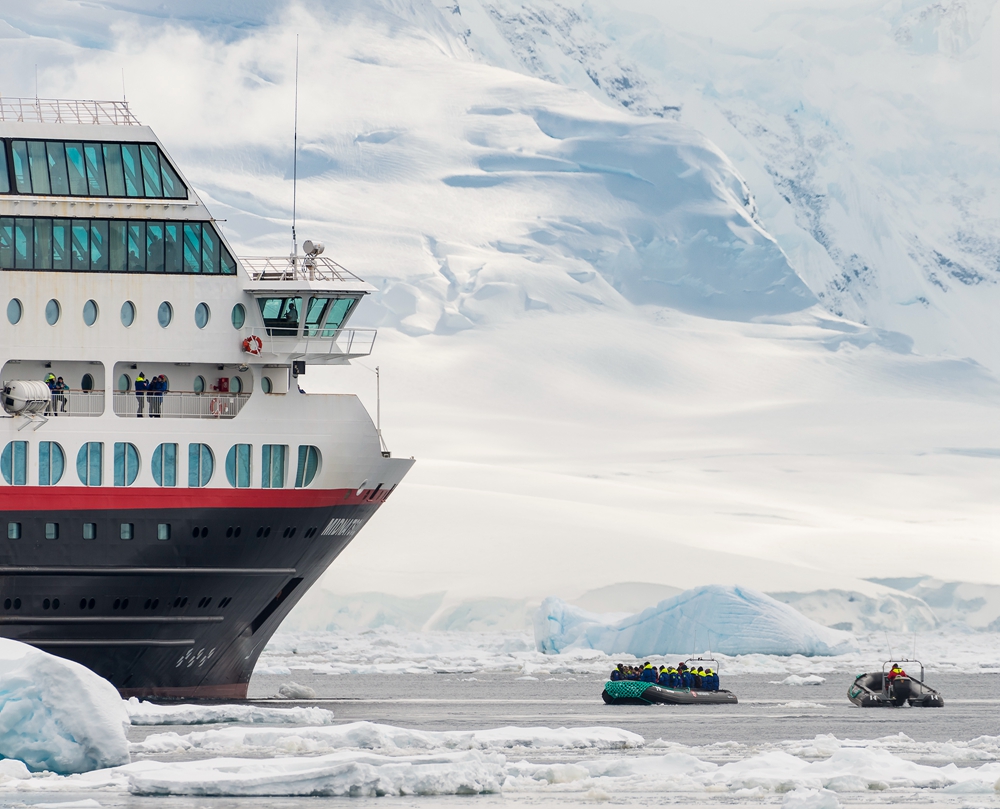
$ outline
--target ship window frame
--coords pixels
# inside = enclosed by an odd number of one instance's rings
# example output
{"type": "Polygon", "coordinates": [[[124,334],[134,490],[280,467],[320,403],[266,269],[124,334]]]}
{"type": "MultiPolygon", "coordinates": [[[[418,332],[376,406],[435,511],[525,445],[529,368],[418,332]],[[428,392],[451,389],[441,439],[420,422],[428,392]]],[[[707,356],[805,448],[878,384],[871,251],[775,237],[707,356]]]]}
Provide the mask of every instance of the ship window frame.
{"type": "Polygon", "coordinates": [[[240,330],[245,326],[247,313],[246,307],[241,303],[236,303],[233,307],[231,314],[231,323],[236,330],[240,330]],[[236,316],[238,312],[240,316],[236,316]]]}
{"type": "Polygon", "coordinates": [[[157,320],[160,327],[166,329],[172,324],[174,314],[173,307],[167,300],[160,303],[157,312],[157,320]]]}
{"type": "Polygon", "coordinates": [[[59,540],[59,522],[46,522],[44,528],[45,540],[59,540]]]}
{"type": "Polygon", "coordinates": [[[114,473],[113,483],[115,487],[128,487],[133,485],[138,479],[141,468],[141,456],[136,445],[129,442],[115,442],[113,459],[114,473]]]}
{"type": "Polygon", "coordinates": [[[208,486],[214,476],[215,466],[215,459],[213,451],[208,444],[191,442],[188,448],[188,488],[203,488],[208,486]]]}
{"type": "Polygon", "coordinates": [[[94,299],[88,299],[83,306],[82,314],[84,322],[87,327],[91,327],[95,325],[99,317],[100,311],[100,307],[94,299]],[[92,317],[89,317],[88,312],[88,306],[92,312],[92,317]]]}
{"type": "Polygon", "coordinates": [[[24,308],[22,302],[17,298],[15,297],[10,299],[7,306],[7,316],[8,322],[12,325],[18,325],[23,317],[24,308]],[[16,319],[12,314],[12,307],[17,306],[16,313],[16,319]]]}
{"type": "Polygon", "coordinates": [[[227,479],[232,488],[250,488],[252,483],[253,459],[253,446],[249,444],[234,444],[227,454],[225,468],[227,479]]]}
{"type": "Polygon", "coordinates": [[[89,487],[100,487],[103,483],[103,442],[84,442],[77,454],[76,464],[78,477],[82,485],[89,487]]]}
{"type": "Polygon", "coordinates": [[[22,523],[13,521],[8,523],[7,530],[7,538],[11,540],[17,540],[21,538],[22,534],[22,523]]]}
{"type": "Polygon", "coordinates": [[[278,489],[285,488],[287,478],[289,449],[289,445],[279,444],[263,444],[261,448],[261,488],[270,489],[278,489]]]}
{"type": "Polygon", "coordinates": [[[7,443],[0,454],[0,473],[9,486],[27,486],[28,470],[28,441],[22,441],[14,440],[7,443]]]}
{"type": "Polygon", "coordinates": [[[211,320],[211,307],[204,301],[197,304],[194,311],[194,318],[196,327],[201,330],[205,329],[209,324],[211,320]]]}
{"type": "Polygon", "coordinates": [[[177,486],[178,444],[171,442],[160,443],[154,450],[151,459],[151,466],[153,478],[157,486],[171,488],[177,486]]]}
{"type": "Polygon", "coordinates": [[[183,220],[100,217],[16,216],[1,216],[0,221],[0,269],[9,270],[132,273],[152,272],[173,275],[209,274],[231,277],[237,275],[237,263],[214,220],[183,220]]]}
{"type": "Polygon", "coordinates": [[[125,328],[130,328],[135,322],[137,311],[135,304],[130,300],[126,300],[122,305],[120,312],[120,317],[122,324],[125,328]],[[126,310],[128,313],[128,322],[126,322],[126,310]]]}
{"type": "Polygon", "coordinates": [[[322,454],[316,445],[299,445],[295,488],[307,488],[316,478],[322,466],[322,454]],[[310,460],[313,461],[310,469],[310,460]]]}
{"type": "Polygon", "coordinates": [[[97,524],[92,522],[84,522],[82,528],[82,538],[88,541],[97,539],[97,524]]]}
{"type": "Polygon", "coordinates": [[[53,441],[41,441],[38,445],[38,486],[53,486],[58,485],[65,473],[66,467],[66,454],[60,443],[53,441]]]}

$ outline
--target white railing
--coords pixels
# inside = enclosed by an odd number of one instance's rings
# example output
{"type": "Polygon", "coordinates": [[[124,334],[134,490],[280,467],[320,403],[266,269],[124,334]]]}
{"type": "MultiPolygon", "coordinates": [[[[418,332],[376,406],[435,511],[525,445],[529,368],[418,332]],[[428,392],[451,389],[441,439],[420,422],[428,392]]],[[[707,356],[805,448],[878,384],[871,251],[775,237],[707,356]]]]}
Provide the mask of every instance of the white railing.
{"type": "Polygon", "coordinates": [[[278,355],[292,359],[307,357],[342,357],[346,359],[371,355],[377,334],[377,329],[353,328],[338,329],[331,336],[297,336],[297,329],[286,329],[279,326],[268,329],[259,327],[244,330],[243,337],[256,337],[260,340],[263,354],[278,355]]]}
{"type": "Polygon", "coordinates": [[[76,100],[25,98],[0,98],[0,122],[74,123],[79,124],[112,125],[140,125],[125,101],[76,100]]]}
{"type": "Polygon", "coordinates": [[[53,394],[50,404],[44,411],[44,415],[59,417],[63,416],[86,417],[94,417],[102,415],[104,411],[104,390],[68,390],[61,393],[53,394]]]}
{"type": "Polygon", "coordinates": [[[113,397],[114,412],[117,416],[130,418],[145,417],[223,419],[233,419],[239,413],[250,397],[250,393],[237,393],[170,391],[154,394],[148,392],[140,398],[134,391],[115,391],[113,397]]]}
{"type": "Polygon", "coordinates": [[[284,257],[240,257],[240,261],[253,281],[316,281],[363,282],[363,280],[332,260],[324,256],[286,256],[284,257]]]}

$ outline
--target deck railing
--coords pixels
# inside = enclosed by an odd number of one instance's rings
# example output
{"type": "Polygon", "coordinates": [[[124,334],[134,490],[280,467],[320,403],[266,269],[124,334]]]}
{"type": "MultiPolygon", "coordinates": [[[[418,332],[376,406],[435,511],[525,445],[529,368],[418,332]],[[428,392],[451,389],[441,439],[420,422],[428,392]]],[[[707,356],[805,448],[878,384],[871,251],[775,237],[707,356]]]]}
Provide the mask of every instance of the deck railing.
{"type": "Polygon", "coordinates": [[[26,98],[0,98],[0,122],[70,123],[75,124],[116,125],[140,125],[125,101],[75,100],[26,98]]]}
{"type": "Polygon", "coordinates": [[[238,415],[250,397],[250,393],[237,393],[170,391],[154,394],[147,393],[140,398],[135,391],[115,391],[113,397],[114,412],[118,417],[133,418],[141,417],[231,419],[238,415]]]}
{"type": "Polygon", "coordinates": [[[65,416],[84,417],[94,417],[102,415],[104,411],[104,390],[68,390],[58,394],[53,394],[49,407],[44,411],[44,415],[59,417],[65,416]]]}
{"type": "Polygon", "coordinates": [[[240,257],[240,261],[253,281],[313,281],[356,282],[363,283],[362,279],[332,260],[324,256],[286,256],[282,257],[240,257]]]}
{"type": "Polygon", "coordinates": [[[308,356],[317,357],[342,357],[346,359],[370,355],[377,335],[377,329],[357,328],[337,329],[327,336],[297,336],[297,328],[287,329],[279,326],[270,328],[255,327],[244,331],[243,337],[256,337],[260,339],[263,355],[278,355],[294,359],[308,356]]]}

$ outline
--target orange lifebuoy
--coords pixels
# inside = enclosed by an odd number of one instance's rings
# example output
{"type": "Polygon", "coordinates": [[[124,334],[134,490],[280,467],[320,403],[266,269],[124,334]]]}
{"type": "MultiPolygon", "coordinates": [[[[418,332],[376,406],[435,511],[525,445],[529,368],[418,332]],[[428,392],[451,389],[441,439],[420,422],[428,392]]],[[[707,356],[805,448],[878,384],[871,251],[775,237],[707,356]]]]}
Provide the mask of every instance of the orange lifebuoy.
{"type": "Polygon", "coordinates": [[[244,352],[248,353],[252,355],[259,356],[262,352],[262,340],[256,335],[251,335],[243,340],[242,345],[244,352]]]}
{"type": "Polygon", "coordinates": [[[210,414],[216,417],[220,417],[228,412],[228,401],[217,398],[213,398],[210,403],[210,414]]]}

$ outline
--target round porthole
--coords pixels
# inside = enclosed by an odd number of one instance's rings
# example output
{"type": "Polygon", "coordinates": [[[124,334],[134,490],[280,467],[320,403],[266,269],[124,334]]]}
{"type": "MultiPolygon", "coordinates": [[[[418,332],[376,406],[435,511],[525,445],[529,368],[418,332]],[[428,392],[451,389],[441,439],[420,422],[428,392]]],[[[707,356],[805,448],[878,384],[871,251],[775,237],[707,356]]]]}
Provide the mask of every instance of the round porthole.
{"type": "Polygon", "coordinates": [[[230,392],[238,394],[243,391],[243,384],[241,378],[237,376],[231,378],[230,383],[230,392]]]}
{"type": "Polygon", "coordinates": [[[196,326],[200,329],[204,329],[208,324],[211,314],[209,306],[203,302],[198,304],[195,310],[195,320],[196,326]]]}
{"type": "Polygon", "coordinates": [[[232,324],[235,329],[242,329],[246,320],[246,312],[245,307],[241,304],[235,304],[232,310],[232,324]]]}
{"type": "Polygon", "coordinates": [[[126,392],[130,390],[131,386],[131,381],[130,377],[126,374],[121,374],[119,378],[117,387],[119,391],[126,392]]]}
{"type": "Polygon", "coordinates": [[[23,309],[21,302],[15,298],[8,303],[7,312],[8,321],[13,325],[18,323],[22,317],[23,309]]]}
{"type": "Polygon", "coordinates": [[[94,388],[94,378],[91,374],[87,373],[83,375],[81,383],[81,389],[85,391],[92,391],[94,388]]]}
{"type": "Polygon", "coordinates": [[[134,323],[136,310],[134,305],[130,300],[123,303],[121,310],[121,322],[125,327],[129,327],[134,323]]]}
{"type": "Polygon", "coordinates": [[[262,389],[265,394],[270,394],[273,388],[272,383],[269,377],[263,377],[261,380],[261,385],[262,389]]]}
{"type": "Polygon", "coordinates": [[[172,307],[168,302],[164,301],[159,306],[157,314],[159,325],[164,328],[168,327],[172,321],[173,313],[172,307]]]}
{"type": "Polygon", "coordinates": [[[45,316],[46,320],[49,325],[55,325],[59,320],[61,312],[61,308],[59,302],[54,299],[50,299],[46,305],[45,310],[45,316]]]}
{"type": "Polygon", "coordinates": [[[91,299],[84,304],[83,311],[83,317],[84,321],[87,326],[93,326],[98,317],[99,311],[98,307],[95,301],[91,299]]]}
{"type": "Polygon", "coordinates": [[[193,382],[193,391],[197,393],[201,393],[205,391],[206,386],[206,382],[203,376],[197,375],[193,382]]]}

